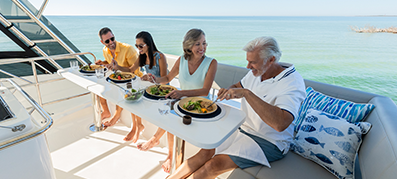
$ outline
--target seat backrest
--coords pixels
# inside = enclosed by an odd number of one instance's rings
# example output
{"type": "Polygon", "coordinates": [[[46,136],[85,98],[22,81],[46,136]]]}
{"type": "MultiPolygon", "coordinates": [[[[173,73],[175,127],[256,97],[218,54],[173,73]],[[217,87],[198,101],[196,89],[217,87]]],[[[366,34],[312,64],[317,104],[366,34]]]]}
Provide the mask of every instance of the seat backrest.
{"type": "Polygon", "coordinates": [[[223,88],[227,88],[234,84],[235,84],[241,80],[247,73],[250,70],[248,69],[243,67],[239,67],[221,63],[218,63],[217,71],[216,74],[212,88],[217,89],[223,88]]]}

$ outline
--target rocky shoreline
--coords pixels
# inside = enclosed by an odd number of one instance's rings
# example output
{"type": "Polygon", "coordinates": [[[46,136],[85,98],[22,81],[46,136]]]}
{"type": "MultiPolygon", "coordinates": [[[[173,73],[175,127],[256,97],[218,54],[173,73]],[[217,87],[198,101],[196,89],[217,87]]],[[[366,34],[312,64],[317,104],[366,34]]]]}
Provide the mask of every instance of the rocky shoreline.
{"type": "Polygon", "coordinates": [[[364,28],[352,27],[351,25],[350,29],[358,33],[390,33],[397,34],[397,27],[394,27],[392,26],[388,28],[377,28],[373,26],[365,26],[364,28]]]}

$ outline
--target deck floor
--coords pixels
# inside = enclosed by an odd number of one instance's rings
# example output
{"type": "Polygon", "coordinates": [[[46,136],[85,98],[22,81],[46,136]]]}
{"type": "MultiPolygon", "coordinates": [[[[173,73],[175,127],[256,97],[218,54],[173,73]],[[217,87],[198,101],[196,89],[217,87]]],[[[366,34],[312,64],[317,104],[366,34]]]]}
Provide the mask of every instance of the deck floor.
{"type": "MultiPolygon", "coordinates": [[[[61,118],[57,119],[52,127],[47,133],[47,137],[55,171],[58,179],[69,179],[92,178],[98,179],[107,178],[115,178],[119,179],[130,178],[139,178],[150,179],[165,178],[168,174],[162,171],[161,165],[164,161],[168,152],[167,148],[154,147],[152,150],[145,152],[139,151],[134,143],[123,141],[124,136],[128,133],[130,129],[122,124],[118,124],[101,132],[91,132],[87,127],[92,124],[93,115],[91,109],[87,108],[82,110],[61,118]]],[[[145,141],[143,137],[137,143],[145,141]]]]}
{"type": "MultiPolygon", "coordinates": [[[[100,132],[93,132],[89,130],[89,126],[93,123],[94,115],[91,102],[91,94],[57,103],[44,106],[44,109],[52,116],[54,123],[52,127],[46,132],[46,136],[51,154],[56,177],[59,179],[114,179],[162,179],[169,175],[163,171],[161,166],[167,156],[168,150],[165,134],[162,138],[159,145],[146,152],[137,150],[136,144],[147,141],[155,132],[157,127],[143,120],[145,128],[137,143],[127,142],[123,140],[131,129],[131,119],[128,111],[123,111],[120,122],[115,125],[100,132]]],[[[88,91],[67,80],[62,80],[40,85],[40,90],[43,101],[43,103],[70,96],[83,93],[88,91]]],[[[186,142],[185,151],[185,159],[191,157],[200,149],[186,142]]],[[[33,86],[27,86],[22,88],[27,92],[38,102],[37,89],[33,86]]],[[[62,78],[54,73],[53,75],[40,75],[39,81],[60,78],[62,78]]],[[[14,94],[26,108],[30,105],[17,92],[14,94]]],[[[20,85],[27,83],[17,79],[13,79],[20,85]]],[[[179,86],[177,80],[173,80],[170,85],[179,86]]],[[[225,178],[229,174],[224,174],[219,178],[225,178]]],[[[31,76],[26,78],[34,82],[31,76]]],[[[110,104],[110,111],[114,110],[112,106],[110,104]]],[[[39,116],[33,113],[34,118],[39,116]]],[[[4,85],[9,86],[10,85],[4,82],[4,85]]]]}

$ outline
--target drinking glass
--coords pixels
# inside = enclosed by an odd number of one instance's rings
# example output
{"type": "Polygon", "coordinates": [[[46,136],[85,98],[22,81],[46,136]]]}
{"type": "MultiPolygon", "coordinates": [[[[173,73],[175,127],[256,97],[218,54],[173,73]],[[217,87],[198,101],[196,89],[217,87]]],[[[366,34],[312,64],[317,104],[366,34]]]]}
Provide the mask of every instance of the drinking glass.
{"type": "Polygon", "coordinates": [[[79,66],[78,68],[78,61],[73,60],[71,61],[70,62],[70,66],[72,70],[78,70],[79,66]]]}
{"type": "Polygon", "coordinates": [[[104,68],[96,68],[95,70],[95,74],[98,79],[100,79],[104,77],[104,68]]]}
{"type": "Polygon", "coordinates": [[[170,100],[164,98],[160,98],[159,100],[158,98],[158,110],[161,115],[167,115],[169,113],[170,109],[170,104],[169,102],[170,100]]]}
{"type": "Polygon", "coordinates": [[[132,86],[135,88],[141,89],[142,88],[141,85],[141,81],[139,77],[136,77],[136,79],[132,81],[132,86]]]}

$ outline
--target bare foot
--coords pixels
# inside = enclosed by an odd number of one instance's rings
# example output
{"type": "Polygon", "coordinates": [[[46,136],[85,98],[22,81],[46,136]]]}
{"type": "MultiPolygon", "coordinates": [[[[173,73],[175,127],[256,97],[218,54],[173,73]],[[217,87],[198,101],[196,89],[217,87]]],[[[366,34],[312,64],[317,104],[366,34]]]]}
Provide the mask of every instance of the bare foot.
{"type": "Polygon", "coordinates": [[[116,116],[112,116],[114,117],[109,121],[104,122],[103,124],[105,127],[109,127],[114,125],[119,120],[120,116],[121,115],[114,115],[116,116]]]}
{"type": "Polygon", "coordinates": [[[106,112],[102,112],[101,115],[101,120],[105,120],[103,119],[107,118],[111,117],[111,113],[108,111],[106,112]]]}
{"type": "Polygon", "coordinates": [[[139,144],[138,143],[137,148],[142,151],[146,151],[152,148],[160,143],[159,140],[158,140],[154,137],[153,136],[150,140],[144,143],[139,144]]]}
{"type": "Polygon", "coordinates": [[[162,167],[164,171],[164,172],[169,173],[170,173],[171,168],[172,160],[170,156],[168,156],[166,160],[162,165],[162,167]]]}
{"type": "Polygon", "coordinates": [[[138,128],[135,135],[134,136],[132,142],[135,143],[138,141],[140,134],[144,129],[145,128],[144,125],[141,124],[137,126],[138,128]]]}
{"type": "Polygon", "coordinates": [[[133,138],[136,132],[136,129],[134,125],[132,129],[130,132],[129,132],[123,140],[126,141],[131,141],[133,138]]]}

